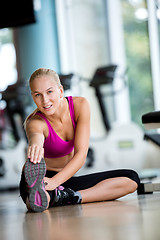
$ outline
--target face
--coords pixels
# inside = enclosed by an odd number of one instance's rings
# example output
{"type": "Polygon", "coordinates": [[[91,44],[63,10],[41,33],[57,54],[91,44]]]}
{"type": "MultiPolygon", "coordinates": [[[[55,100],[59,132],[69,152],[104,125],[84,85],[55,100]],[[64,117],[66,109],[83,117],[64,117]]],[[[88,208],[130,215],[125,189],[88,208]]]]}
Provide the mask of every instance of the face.
{"type": "Polygon", "coordinates": [[[60,104],[61,100],[63,97],[63,87],[59,88],[57,84],[51,76],[40,76],[42,77],[35,78],[33,81],[30,86],[31,88],[32,97],[39,110],[46,115],[50,115],[55,113],[57,111],[60,104]]]}

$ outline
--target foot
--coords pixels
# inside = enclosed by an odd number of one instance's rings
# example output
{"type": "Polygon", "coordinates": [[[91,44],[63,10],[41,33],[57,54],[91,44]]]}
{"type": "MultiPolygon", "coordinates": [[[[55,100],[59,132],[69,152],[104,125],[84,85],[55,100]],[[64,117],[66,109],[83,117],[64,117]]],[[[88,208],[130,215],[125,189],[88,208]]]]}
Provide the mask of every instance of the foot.
{"type": "Polygon", "coordinates": [[[72,205],[81,203],[81,197],[79,193],[74,191],[73,190],[69,188],[65,188],[61,186],[59,186],[59,187],[55,189],[54,194],[52,197],[50,204],[50,206],[57,206],[72,205]]]}
{"type": "Polygon", "coordinates": [[[48,208],[48,199],[46,194],[45,187],[43,180],[44,177],[46,172],[46,165],[44,159],[42,158],[41,162],[36,164],[34,164],[28,159],[25,164],[24,171],[26,183],[28,184],[29,188],[29,199],[28,197],[30,207],[32,211],[37,212],[41,212],[48,208]]]}

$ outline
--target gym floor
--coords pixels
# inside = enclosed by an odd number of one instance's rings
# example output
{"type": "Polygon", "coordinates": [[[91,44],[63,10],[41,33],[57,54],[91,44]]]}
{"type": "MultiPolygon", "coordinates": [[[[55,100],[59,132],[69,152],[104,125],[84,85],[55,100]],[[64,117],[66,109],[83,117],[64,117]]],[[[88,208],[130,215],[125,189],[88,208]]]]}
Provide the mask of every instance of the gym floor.
{"type": "Polygon", "coordinates": [[[51,208],[41,213],[28,213],[25,206],[19,197],[18,191],[12,191],[10,192],[0,192],[0,240],[21,240],[25,239],[30,240],[34,239],[43,240],[76,240],[135,240],[160,240],[160,193],[149,194],[145,195],[138,195],[134,193],[114,201],[103,202],[86,204],[51,208]]]}

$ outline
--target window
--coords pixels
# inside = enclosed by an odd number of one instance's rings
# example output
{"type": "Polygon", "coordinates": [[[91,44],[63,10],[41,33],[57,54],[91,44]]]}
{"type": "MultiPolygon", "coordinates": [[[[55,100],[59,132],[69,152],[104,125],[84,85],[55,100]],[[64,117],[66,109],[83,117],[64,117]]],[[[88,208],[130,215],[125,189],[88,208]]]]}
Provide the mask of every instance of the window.
{"type": "Polygon", "coordinates": [[[7,87],[9,85],[14,84],[17,80],[16,60],[15,48],[14,47],[12,36],[12,30],[6,28],[0,30],[0,91],[4,91],[7,87]]]}
{"type": "Polygon", "coordinates": [[[91,108],[91,129],[93,126],[93,135],[101,134],[104,135],[104,129],[102,121],[100,109],[93,88],[89,87],[89,84],[94,73],[98,67],[106,66],[108,57],[107,44],[106,18],[105,1],[103,0],[69,0],[56,0],[57,12],[58,31],[59,39],[59,43],[60,49],[61,71],[63,74],[71,72],[78,75],[82,77],[80,84],[74,79],[73,86],[76,82],[76,89],[81,88],[78,90],[72,91],[72,95],[80,95],[85,96],[89,100],[91,108]]]}
{"type": "Polygon", "coordinates": [[[122,13],[125,44],[126,59],[128,70],[128,78],[130,101],[131,117],[133,121],[141,125],[141,117],[143,114],[154,110],[153,88],[152,85],[151,65],[150,58],[149,35],[148,30],[148,16],[147,5],[145,0],[121,0],[122,13]]]}

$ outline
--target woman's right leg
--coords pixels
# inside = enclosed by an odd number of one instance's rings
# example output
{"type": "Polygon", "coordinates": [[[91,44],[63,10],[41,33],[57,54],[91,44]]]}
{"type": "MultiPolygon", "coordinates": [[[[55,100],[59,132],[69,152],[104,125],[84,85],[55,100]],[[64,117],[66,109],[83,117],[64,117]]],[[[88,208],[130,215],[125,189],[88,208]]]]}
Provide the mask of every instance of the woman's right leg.
{"type": "Polygon", "coordinates": [[[48,193],[45,189],[45,185],[44,184],[43,179],[46,173],[46,167],[44,159],[43,158],[39,164],[32,164],[28,158],[24,166],[24,171],[22,172],[20,184],[20,195],[22,198],[28,209],[36,212],[40,212],[43,211],[48,208],[50,199],[50,197],[48,193]]]}
{"type": "MultiPolygon", "coordinates": [[[[36,202],[33,206],[33,201],[30,201],[33,199],[30,199],[30,188],[28,185],[30,184],[27,184],[26,179],[24,172],[25,171],[22,171],[20,183],[19,185],[20,195],[23,201],[26,205],[27,209],[32,211],[37,212],[43,211],[49,207],[59,206],[71,204],[75,204],[80,203],[81,199],[79,195],[77,193],[70,189],[62,187],[63,186],[58,187],[56,190],[50,191],[45,191],[45,193],[47,197],[47,204],[45,208],[40,207],[42,206],[37,206],[37,204],[36,202]]],[[[58,173],[51,171],[47,171],[46,174],[47,177],[53,177],[53,176],[58,173]]],[[[32,162],[31,165],[31,166],[29,162],[29,169],[32,166],[32,162]]]]}
{"type": "MultiPolygon", "coordinates": [[[[30,211],[32,211],[32,209],[30,205],[29,198],[29,188],[25,180],[25,178],[24,171],[22,171],[20,183],[19,185],[20,195],[23,201],[26,205],[27,209],[30,211]]],[[[46,191],[47,199],[48,199],[48,203],[47,208],[49,207],[50,197],[49,193],[46,191]]]]}

